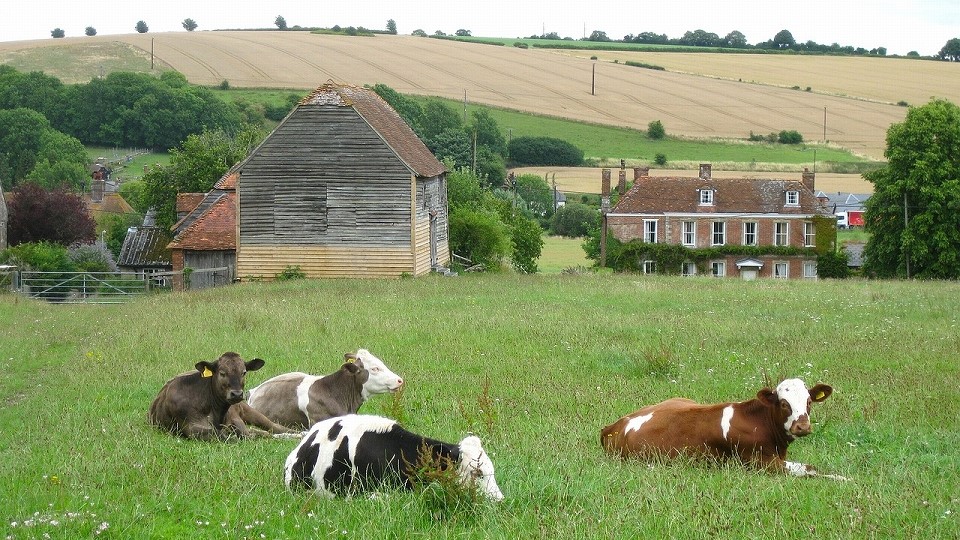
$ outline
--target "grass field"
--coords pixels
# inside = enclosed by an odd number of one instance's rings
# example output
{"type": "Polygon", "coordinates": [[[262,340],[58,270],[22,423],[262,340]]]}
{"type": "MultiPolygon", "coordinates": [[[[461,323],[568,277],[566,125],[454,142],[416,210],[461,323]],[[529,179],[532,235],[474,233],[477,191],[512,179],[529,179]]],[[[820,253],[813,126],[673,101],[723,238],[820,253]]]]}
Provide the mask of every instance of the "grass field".
{"type": "MultiPolygon", "coordinates": [[[[232,87],[311,89],[330,79],[359,85],[385,83],[401,93],[442,97],[591,123],[643,130],[652,120],[661,120],[672,135],[697,138],[744,138],[751,132],[762,134],[797,129],[808,142],[825,141],[880,160],[888,126],[903,119],[906,109],[895,104],[898,100],[920,105],[935,95],[957,100],[960,76],[947,62],[920,62],[904,59],[876,59],[867,65],[852,57],[850,63],[816,65],[784,83],[782,72],[770,67],[781,60],[781,55],[719,55],[718,65],[731,57],[744,61],[738,76],[700,69],[700,75],[635,68],[624,64],[627,56],[594,61],[577,52],[490,46],[407,36],[350,37],[274,31],[225,31],[136,34],[0,43],[0,62],[33,47],[47,49],[88,47],[102,43],[124,43],[141,52],[152,51],[158,66],[168,66],[183,73],[191,82],[213,87],[225,81],[232,87]],[[889,89],[895,100],[887,100],[871,89],[899,85],[905,90],[889,89]],[[850,88],[833,91],[838,70],[850,88]],[[918,78],[916,69],[932,69],[937,73],[918,78]],[[811,92],[792,90],[792,86],[811,87],[811,92]]],[[[91,62],[87,71],[98,70],[91,62]]]]}
{"type": "Polygon", "coordinates": [[[956,538],[960,532],[960,393],[956,352],[960,347],[960,287],[953,282],[755,281],[602,275],[515,276],[507,274],[397,280],[333,280],[241,285],[187,294],[170,293],[119,306],[56,306],[0,295],[0,402],[0,499],[0,536],[7,538],[323,538],[811,538],[956,538]],[[414,431],[456,442],[469,430],[480,435],[494,462],[506,500],[479,513],[438,513],[421,494],[392,492],[376,499],[328,500],[284,491],[281,465],[295,442],[278,440],[208,443],[183,441],[148,427],[144,415],[163,382],[202,359],[211,359],[228,350],[266,359],[266,368],[248,375],[251,386],[283,371],[333,372],[345,351],[367,347],[407,380],[403,395],[373,397],[361,411],[398,417],[414,431]],[[753,472],[737,466],[693,463],[647,464],[608,458],[599,450],[598,429],[643,404],[678,395],[708,402],[751,398],[766,379],[788,376],[832,384],[835,394],[813,411],[814,434],[791,445],[790,457],[852,480],[798,479],[753,472]]]}

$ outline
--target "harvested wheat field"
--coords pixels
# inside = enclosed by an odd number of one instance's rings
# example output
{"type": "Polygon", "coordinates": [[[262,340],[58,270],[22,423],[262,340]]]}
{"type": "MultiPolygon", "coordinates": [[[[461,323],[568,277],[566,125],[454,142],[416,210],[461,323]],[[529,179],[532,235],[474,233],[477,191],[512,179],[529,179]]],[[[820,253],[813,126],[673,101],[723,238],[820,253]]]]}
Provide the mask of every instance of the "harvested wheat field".
{"type": "MultiPolygon", "coordinates": [[[[555,182],[557,189],[565,192],[599,194],[601,189],[602,168],[570,167],[525,167],[512,169],[515,174],[532,174],[545,178],[551,185],[555,182]]],[[[873,185],[858,174],[817,173],[815,177],[815,189],[827,192],[873,193],[873,185]]],[[[774,172],[726,171],[713,168],[712,177],[720,179],[734,178],[768,179],[773,178],[800,181],[801,172],[774,172]]],[[[650,176],[674,176],[689,177],[697,175],[698,170],[656,169],[651,168],[649,172],[650,176]]],[[[619,168],[611,168],[612,185],[615,190],[618,180],[619,168]]],[[[626,181],[633,182],[633,169],[626,168],[626,181]]]]}
{"type": "MultiPolygon", "coordinates": [[[[76,46],[117,41],[154,54],[156,65],[168,65],[199,85],[219,85],[225,80],[233,87],[313,89],[329,79],[357,85],[384,83],[403,93],[437,96],[586,122],[643,129],[653,120],[661,120],[671,135],[704,138],[744,138],[750,134],[797,130],[809,141],[826,141],[881,160],[887,128],[905,117],[906,108],[889,103],[846,97],[872,84],[889,86],[892,81],[915,81],[910,72],[921,62],[880,61],[875,64],[878,72],[862,71],[861,76],[842,79],[857,81],[858,86],[827,93],[798,91],[780,86],[784,82],[768,74],[768,61],[795,61],[794,57],[754,58],[761,55],[691,55],[694,63],[741,62],[744,72],[736,77],[771,84],[754,84],[712,77],[643,69],[554,51],[473,44],[408,36],[345,37],[290,31],[214,31],[101,36],[0,43],[0,57],[25,47],[76,46]],[[760,66],[755,71],[750,67],[755,60],[760,66]]],[[[828,81],[831,73],[850,71],[844,66],[861,66],[858,58],[815,57],[809,60],[827,62],[824,68],[811,67],[828,81]]],[[[955,75],[957,66],[930,63],[955,75]]],[[[818,91],[827,89],[827,84],[810,82],[818,91]]],[[[937,95],[937,88],[932,85],[928,94],[937,95]]]]}

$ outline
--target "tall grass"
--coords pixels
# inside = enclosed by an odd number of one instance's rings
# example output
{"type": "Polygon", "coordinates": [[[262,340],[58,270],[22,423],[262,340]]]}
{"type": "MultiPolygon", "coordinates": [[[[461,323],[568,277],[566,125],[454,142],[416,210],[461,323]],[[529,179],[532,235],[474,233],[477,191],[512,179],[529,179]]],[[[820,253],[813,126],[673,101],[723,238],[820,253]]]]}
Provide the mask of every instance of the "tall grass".
{"type": "Polygon", "coordinates": [[[188,294],[169,293],[118,306],[53,306],[0,294],[0,452],[0,537],[215,538],[624,538],[628,537],[737,538],[955,538],[960,530],[960,365],[960,285],[953,282],[783,282],[621,275],[505,275],[399,280],[331,280],[239,285],[188,294]],[[389,491],[374,499],[330,500],[284,491],[282,463],[296,442],[272,439],[223,443],[185,442],[149,427],[144,415],[165,380],[227,350],[266,359],[266,367],[247,376],[251,386],[283,371],[333,372],[346,350],[369,348],[407,380],[402,399],[376,395],[360,411],[404,417],[407,428],[437,438],[458,442],[469,430],[478,434],[492,457],[506,501],[474,513],[437,517],[436,504],[419,493],[389,491]],[[753,397],[765,379],[786,376],[834,385],[834,396],[813,409],[814,433],[791,446],[790,458],[853,479],[848,482],[784,477],[750,471],[738,466],[688,462],[648,464],[609,458],[600,451],[598,429],[637,407],[676,395],[709,402],[753,397]]]}

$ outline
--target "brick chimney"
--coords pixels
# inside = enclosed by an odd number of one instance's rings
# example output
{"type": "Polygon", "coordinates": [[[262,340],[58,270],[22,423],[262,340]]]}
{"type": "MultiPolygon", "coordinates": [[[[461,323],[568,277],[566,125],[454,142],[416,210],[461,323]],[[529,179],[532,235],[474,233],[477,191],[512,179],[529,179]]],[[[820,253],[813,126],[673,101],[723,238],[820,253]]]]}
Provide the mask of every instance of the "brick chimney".
{"type": "Polygon", "coordinates": [[[626,189],[626,174],[624,169],[619,170],[618,187],[618,192],[620,196],[624,196],[626,189]]]}
{"type": "Polygon", "coordinates": [[[105,187],[105,181],[101,179],[96,179],[91,182],[91,201],[98,203],[103,202],[105,187]]]}
{"type": "Polygon", "coordinates": [[[711,163],[699,164],[699,179],[710,180],[711,178],[711,163]]]}
{"type": "Polygon", "coordinates": [[[801,178],[802,183],[806,188],[815,193],[815,173],[810,171],[805,167],[802,173],[801,178]]]}

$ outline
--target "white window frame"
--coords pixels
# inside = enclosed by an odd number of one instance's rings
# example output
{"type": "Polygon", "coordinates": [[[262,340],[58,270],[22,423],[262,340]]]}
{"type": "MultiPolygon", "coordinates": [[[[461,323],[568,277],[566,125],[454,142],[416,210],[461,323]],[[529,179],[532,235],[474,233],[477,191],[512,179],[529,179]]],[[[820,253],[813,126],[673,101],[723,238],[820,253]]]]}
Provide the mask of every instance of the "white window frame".
{"type": "Polygon", "coordinates": [[[696,246],[696,221],[684,221],[682,224],[682,245],[687,246],[696,246]]]}
{"type": "Polygon", "coordinates": [[[649,243],[657,243],[657,236],[658,220],[654,219],[644,219],[644,242],[649,243]]]}
{"type": "Polygon", "coordinates": [[[816,237],[815,226],[813,222],[803,222],[804,232],[804,243],[805,247],[815,247],[816,237]]]}
{"type": "Polygon", "coordinates": [[[758,234],[759,226],[758,222],[752,221],[744,221],[743,224],[743,236],[742,241],[743,245],[756,246],[758,241],[758,234]],[[753,231],[748,233],[748,226],[752,226],[753,231]],[[748,241],[748,234],[752,235],[752,241],[748,241]]]}
{"type": "Polygon", "coordinates": [[[774,225],[773,246],[789,246],[789,222],[783,221],[775,221],[774,225]],[[783,230],[781,233],[781,226],[783,230]]]}
{"type": "Polygon", "coordinates": [[[817,269],[817,265],[816,261],[803,261],[803,278],[808,279],[818,279],[817,269]]]}
{"type": "Polygon", "coordinates": [[[790,190],[785,192],[785,206],[799,206],[799,191],[790,190]]]}
{"type": "Polygon", "coordinates": [[[726,221],[713,221],[712,229],[711,242],[711,246],[720,246],[726,244],[726,221]],[[717,241],[719,235],[720,242],[717,241]],[[718,233],[718,231],[718,224],[720,229],[718,233]]]}
{"type": "Polygon", "coordinates": [[[700,189],[699,192],[699,205],[714,205],[714,190],[710,189],[700,189]]]}
{"type": "Polygon", "coordinates": [[[711,276],[721,278],[726,276],[726,265],[725,261],[711,261],[711,276]]]}
{"type": "Polygon", "coordinates": [[[682,263],[681,271],[681,275],[685,277],[691,277],[697,275],[697,268],[696,263],[687,261],[682,263]]]}
{"type": "Polygon", "coordinates": [[[642,262],[643,274],[656,274],[656,262],[652,260],[646,260],[642,262]]]}
{"type": "Polygon", "coordinates": [[[777,279],[789,279],[789,261],[775,261],[773,267],[774,272],[773,277],[777,279]]]}

